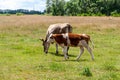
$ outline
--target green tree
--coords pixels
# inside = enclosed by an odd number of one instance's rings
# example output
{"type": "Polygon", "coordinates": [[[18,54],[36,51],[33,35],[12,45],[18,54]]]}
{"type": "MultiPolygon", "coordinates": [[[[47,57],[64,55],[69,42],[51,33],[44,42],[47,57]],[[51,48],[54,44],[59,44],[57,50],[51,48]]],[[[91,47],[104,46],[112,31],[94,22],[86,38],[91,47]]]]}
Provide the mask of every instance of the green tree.
{"type": "Polygon", "coordinates": [[[75,2],[71,1],[66,3],[66,7],[65,10],[67,15],[69,15],[76,16],[79,10],[78,7],[77,2],[73,1],[75,2]]]}
{"type": "Polygon", "coordinates": [[[65,2],[64,0],[51,0],[52,2],[51,1],[52,6],[51,7],[52,11],[52,15],[56,16],[60,15],[63,16],[64,14],[64,10],[65,12],[64,8],[65,2]]]}
{"type": "Polygon", "coordinates": [[[108,16],[111,15],[116,14],[120,14],[120,0],[68,0],[70,1],[62,0],[47,0],[46,3],[47,4],[46,7],[46,11],[48,14],[53,13],[51,14],[55,16],[62,15],[60,16],[66,15],[70,15],[75,16],[80,14],[81,16],[81,14],[88,15],[94,15],[92,14],[97,15],[101,15],[101,14],[103,15],[104,14],[108,16]]]}
{"type": "Polygon", "coordinates": [[[46,13],[49,13],[47,14],[51,13],[51,0],[47,0],[46,3],[46,13]]]}

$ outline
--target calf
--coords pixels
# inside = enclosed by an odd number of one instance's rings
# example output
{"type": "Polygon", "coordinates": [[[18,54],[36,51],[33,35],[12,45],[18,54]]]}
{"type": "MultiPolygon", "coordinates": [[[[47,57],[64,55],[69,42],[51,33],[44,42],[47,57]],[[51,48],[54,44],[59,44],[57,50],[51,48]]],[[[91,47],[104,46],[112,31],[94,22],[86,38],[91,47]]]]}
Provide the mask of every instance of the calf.
{"type": "Polygon", "coordinates": [[[94,60],[94,56],[90,47],[89,46],[89,40],[92,44],[93,47],[93,44],[91,40],[89,35],[85,34],[76,34],[70,33],[66,33],[64,34],[51,34],[48,39],[47,41],[48,43],[55,42],[60,45],[63,49],[63,53],[64,53],[65,60],[68,59],[67,51],[67,47],[71,47],[69,46],[76,47],[80,47],[80,53],[77,58],[78,61],[81,55],[82,55],[84,51],[84,47],[87,49],[91,56],[92,60],[94,60]]]}

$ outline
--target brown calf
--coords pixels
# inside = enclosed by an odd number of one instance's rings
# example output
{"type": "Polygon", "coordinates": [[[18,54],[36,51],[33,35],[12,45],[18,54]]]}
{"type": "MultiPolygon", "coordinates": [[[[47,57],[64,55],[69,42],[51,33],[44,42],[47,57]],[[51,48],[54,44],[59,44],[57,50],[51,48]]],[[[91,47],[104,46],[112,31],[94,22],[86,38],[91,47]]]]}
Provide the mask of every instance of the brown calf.
{"type": "Polygon", "coordinates": [[[78,61],[81,55],[82,55],[84,51],[84,47],[87,49],[91,56],[92,60],[94,60],[94,56],[90,47],[89,46],[89,40],[92,44],[92,42],[89,35],[83,34],[76,34],[70,33],[66,33],[64,34],[51,34],[48,39],[47,41],[48,43],[55,42],[60,45],[63,49],[63,53],[64,53],[65,60],[68,59],[67,51],[67,47],[71,47],[69,46],[76,47],[80,47],[80,53],[78,57],[77,58],[78,61]]]}

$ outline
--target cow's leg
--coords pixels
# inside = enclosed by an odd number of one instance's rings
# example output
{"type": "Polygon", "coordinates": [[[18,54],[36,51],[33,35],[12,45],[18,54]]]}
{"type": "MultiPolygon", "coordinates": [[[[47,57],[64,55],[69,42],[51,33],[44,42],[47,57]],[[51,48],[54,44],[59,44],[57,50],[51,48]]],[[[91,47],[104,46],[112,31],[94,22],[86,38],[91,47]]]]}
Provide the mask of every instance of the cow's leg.
{"type": "Polygon", "coordinates": [[[67,46],[67,56],[68,54],[69,46],[68,48],[67,46]]]}
{"type": "Polygon", "coordinates": [[[58,44],[56,44],[56,54],[58,54],[58,44]]]}
{"type": "Polygon", "coordinates": [[[67,46],[64,46],[63,49],[63,53],[66,61],[68,59],[67,52],[67,46]]]}
{"type": "Polygon", "coordinates": [[[83,46],[87,49],[91,56],[92,60],[94,60],[94,56],[91,49],[85,40],[82,40],[81,42],[83,46]]]}
{"type": "Polygon", "coordinates": [[[80,53],[77,58],[78,61],[79,59],[83,53],[84,51],[84,47],[82,46],[80,46],[80,53]]]}

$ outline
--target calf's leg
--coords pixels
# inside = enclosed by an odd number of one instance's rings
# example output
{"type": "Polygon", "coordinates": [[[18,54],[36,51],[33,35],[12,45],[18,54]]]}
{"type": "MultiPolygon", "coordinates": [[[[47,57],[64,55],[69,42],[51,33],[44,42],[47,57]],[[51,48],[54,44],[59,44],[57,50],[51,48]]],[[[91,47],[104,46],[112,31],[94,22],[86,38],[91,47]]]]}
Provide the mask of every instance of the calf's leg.
{"type": "Polygon", "coordinates": [[[81,42],[83,46],[87,49],[91,56],[92,60],[94,60],[94,56],[91,49],[85,40],[82,40],[81,42]]]}
{"type": "Polygon", "coordinates": [[[58,54],[58,44],[56,44],[56,54],[58,54]]]}
{"type": "Polygon", "coordinates": [[[87,49],[90,54],[92,58],[92,60],[94,60],[94,56],[90,47],[89,48],[89,45],[87,49]]]}
{"type": "Polygon", "coordinates": [[[69,59],[68,58],[67,53],[67,46],[64,46],[63,48],[63,52],[65,60],[69,59]]]}
{"type": "Polygon", "coordinates": [[[67,55],[68,57],[68,53],[69,47],[67,47],[67,55]]]}
{"type": "Polygon", "coordinates": [[[77,58],[78,61],[79,59],[83,53],[84,51],[84,47],[80,46],[80,53],[77,58]]]}

